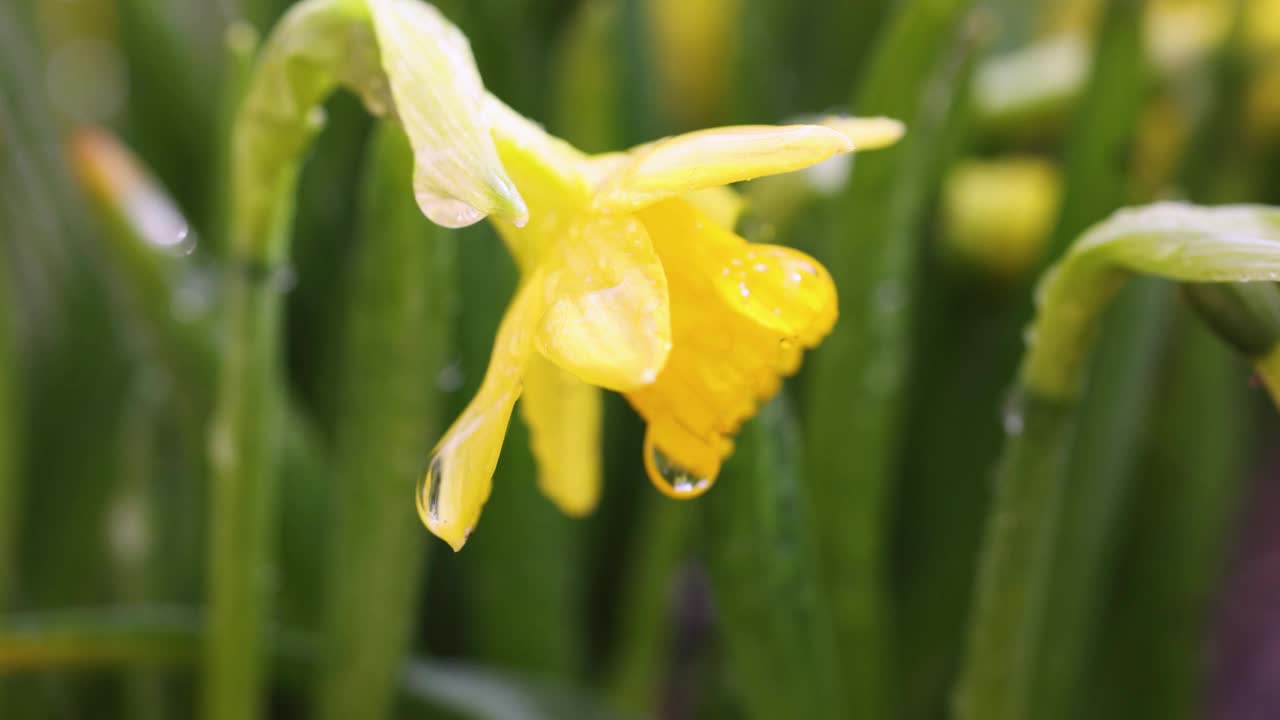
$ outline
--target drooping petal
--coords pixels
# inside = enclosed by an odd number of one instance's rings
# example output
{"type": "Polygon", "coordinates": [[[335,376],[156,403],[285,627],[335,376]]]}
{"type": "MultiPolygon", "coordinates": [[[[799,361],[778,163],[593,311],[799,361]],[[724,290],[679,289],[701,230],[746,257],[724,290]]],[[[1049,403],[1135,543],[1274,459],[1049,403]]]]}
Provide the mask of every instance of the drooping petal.
{"type": "Polygon", "coordinates": [[[500,325],[485,376],[477,393],[436,446],[417,495],[417,505],[421,519],[430,531],[459,551],[472,530],[489,495],[493,473],[496,467],[513,407],[521,392],[521,384],[531,355],[541,306],[541,295],[533,285],[536,277],[519,290],[500,325]]]}
{"type": "Polygon", "coordinates": [[[593,202],[595,209],[604,212],[634,211],[659,201],[706,188],[799,169],[818,163],[837,153],[852,151],[853,143],[843,133],[818,125],[793,125],[789,126],[739,126],[704,130],[668,138],[634,149],[627,163],[620,164],[598,189],[593,202]]]}
{"type": "Polygon", "coordinates": [[[759,403],[776,393],[783,377],[797,371],[803,350],[817,344],[830,330],[836,318],[836,295],[828,273],[815,261],[793,249],[750,243],[720,227],[680,199],[651,207],[639,214],[654,240],[655,249],[667,270],[670,297],[673,347],[664,370],[653,383],[627,393],[627,398],[648,423],[645,464],[653,484],[668,495],[693,498],[711,485],[741,423],[755,413],[759,403]]]}
{"type": "Polygon", "coordinates": [[[592,511],[598,503],[601,485],[600,433],[602,416],[602,403],[600,390],[584,383],[536,353],[530,359],[520,403],[522,415],[529,427],[531,443],[538,468],[538,484],[543,493],[568,515],[583,516],[592,511]]]}
{"type": "Polygon", "coordinates": [[[465,36],[432,6],[419,0],[368,0],[382,62],[397,112],[415,152],[414,189],[420,207],[432,222],[449,227],[466,226],[492,214],[519,224],[529,215],[519,191],[503,169],[490,135],[483,85],[465,36]]]}
{"type": "Polygon", "coordinates": [[[546,309],[538,334],[539,349],[552,361],[588,383],[622,392],[653,381],[664,366],[672,343],[666,275],[642,223],[631,216],[588,215],[568,226],[565,236],[552,249],[541,268],[546,309]]]}

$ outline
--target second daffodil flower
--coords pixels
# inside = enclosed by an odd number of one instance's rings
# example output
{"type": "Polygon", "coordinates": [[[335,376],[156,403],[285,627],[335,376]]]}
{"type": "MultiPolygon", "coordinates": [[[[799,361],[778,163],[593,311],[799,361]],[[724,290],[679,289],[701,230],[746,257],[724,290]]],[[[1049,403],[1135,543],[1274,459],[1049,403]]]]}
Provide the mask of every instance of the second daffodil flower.
{"type": "Polygon", "coordinates": [[[437,445],[418,492],[418,509],[427,527],[457,550],[465,543],[488,497],[509,419],[518,398],[530,429],[541,489],[565,512],[579,516],[594,508],[600,492],[599,433],[601,402],[597,386],[622,393],[647,423],[643,463],[655,487],[673,497],[692,497],[703,493],[715,479],[740,424],[799,367],[802,351],[819,343],[837,319],[836,291],[826,270],[810,256],[786,247],[749,243],[731,231],[739,204],[726,184],[807,167],[837,154],[891,144],[903,131],[896,121],[843,119],[823,125],[729,127],[672,137],[620,153],[589,156],[547,133],[490,96],[486,106],[501,161],[529,207],[527,225],[493,219],[520,269],[521,283],[499,327],[486,374],[477,394],[437,445]]]}

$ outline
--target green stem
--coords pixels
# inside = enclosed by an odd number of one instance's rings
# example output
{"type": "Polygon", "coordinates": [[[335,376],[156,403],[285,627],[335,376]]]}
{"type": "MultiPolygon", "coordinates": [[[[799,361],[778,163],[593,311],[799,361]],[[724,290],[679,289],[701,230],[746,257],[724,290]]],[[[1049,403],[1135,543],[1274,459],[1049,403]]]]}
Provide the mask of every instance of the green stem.
{"type": "MultiPolygon", "coordinates": [[[[278,476],[275,468],[279,434],[280,380],[278,376],[281,297],[272,277],[244,267],[230,270],[226,282],[226,349],[218,382],[220,391],[209,443],[212,462],[209,547],[210,638],[206,648],[205,713],[210,720],[259,717],[259,701],[267,684],[262,659],[267,606],[268,580],[274,572],[274,514],[278,476]]],[[[281,210],[279,226],[282,230],[289,211],[281,210]]]]}
{"type": "Polygon", "coordinates": [[[897,471],[907,388],[905,369],[911,361],[920,231],[928,197],[938,181],[942,165],[935,159],[942,152],[971,69],[978,39],[972,26],[961,21],[970,3],[965,0],[934,0],[908,5],[893,22],[855,99],[854,110],[860,114],[883,114],[907,120],[910,130],[899,146],[857,158],[854,175],[823,255],[841,293],[840,324],[814,357],[806,430],[808,459],[838,647],[845,656],[846,689],[851,712],[859,717],[889,716],[894,658],[887,544],[891,481],[897,471]]]}
{"type": "Polygon", "coordinates": [[[218,377],[216,409],[210,436],[211,480],[209,560],[210,638],[205,649],[204,708],[206,720],[251,720],[260,716],[262,695],[267,685],[263,633],[267,616],[269,583],[274,576],[274,545],[278,476],[277,467],[284,388],[280,378],[281,281],[285,273],[295,190],[302,153],[318,126],[313,111],[355,69],[345,67],[341,59],[349,54],[354,66],[374,44],[364,4],[344,0],[316,1],[300,5],[283,20],[265,45],[232,131],[231,183],[228,268],[225,275],[224,351],[218,377]]]}
{"type": "Polygon", "coordinates": [[[412,173],[413,154],[400,128],[384,122],[375,134],[365,178],[361,229],[348,296],[335,435],[336,497],[326,632],[327,652],[318,708],[323,718],[374,718],[389,717],[398,670],[409,647],[422,580],[428,537],[415,512],[411,495],[430,441],[442,421],[435,382],[450,353],[451,244],[447,235],[424,220],[403,180],[412,173]],[[369,612],[369,598],[377,598],[378,612],[369,612]]]}
{"type": "Polygon", "coordinates": [[[995,490],[977,582],[978,591],[970,621],[970,645],[956,700],[956,716],[962,720],[1008,720],[1029,718],[1031,651],[1041,619],[1038,610],[1043,604],[1051,551],[1050,543],[1061,495],[1061,474],[1075,429],[1075,402],[1046,397],[1024,387],[1018,387],[1006,412],[1005,425],[1009,435],[997,470],[995,490]]]}

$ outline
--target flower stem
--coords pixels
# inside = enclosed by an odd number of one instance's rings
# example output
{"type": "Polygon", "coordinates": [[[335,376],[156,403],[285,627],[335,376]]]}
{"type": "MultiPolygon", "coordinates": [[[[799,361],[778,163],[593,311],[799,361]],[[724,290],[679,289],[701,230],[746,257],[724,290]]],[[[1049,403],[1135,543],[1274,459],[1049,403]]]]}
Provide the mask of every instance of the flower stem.
{"type": "Polygon", "coordinates": [[[274,546],[282,408],[285,392],[280,378],[282,301],[297,178],[303,151],[319,125],[314,111],[343,79],[343,58],[368,39],[359,33],[370,33],[365,5],[344,0],[310,0],[295,7],[266,41],[232,128],[227,266],[224,275],[225,311],[215,413],[210,432],[209,640],[204,651],[204,715],[207,720],[253,720],[261,715],[261,700],[267,685],[264,657],[269,585],[275,577],[274,546]]]}
{"type": "Polygon", "coordinates": [[[398,126],[383,122],[375,134],[365,175],[361,230],[346,302],[346,323],[342,342],[335,438],[336,496],[326,631],[327,652],[317,708],[322,718],[388,718],[399,671],[411,639],[429,538],[414,510],[413,488],[442,416],[435,383],[451,349],[447,306],[451,292],[452,247],[447,234],[426,222],[403,182],[412,173],[413,152],[398,126]],[[369,612],[370,598],[376,598],[378,612],[369,612]]]}
{"type": "Polygon", "coordinates": [[[1037,610],[1042,606],[1051,552],[1050,542],[1061,496],[1060,478],[1075,428],[1075,401],[1047,397],[1023,386],[1016,388],[1004,421],[1009,436],[997,470],[995,492],[978,575],[978,591],[970,624],[970,646],[957,697],[957,717],[967,720],[1029,717],[1026,706],[1029,696],[1031,649],[1040,620],[1037,610]]]}

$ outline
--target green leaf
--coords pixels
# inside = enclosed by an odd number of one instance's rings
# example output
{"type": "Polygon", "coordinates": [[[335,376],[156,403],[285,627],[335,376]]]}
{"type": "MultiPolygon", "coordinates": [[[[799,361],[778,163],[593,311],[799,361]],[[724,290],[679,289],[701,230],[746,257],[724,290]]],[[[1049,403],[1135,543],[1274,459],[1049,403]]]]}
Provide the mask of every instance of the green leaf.
{"type": "Polygon", "coordinates": [[[410,645],[418,607],[429,536],[418,519],[413,500],[414,488],[433,439],[444,419],[436,380],[452,354],[450,304],[453,287],[452,239],[422,218],[404,181],[413,166],[412,150],[397,127],[384,122],[375,134],[364,176],[362,225],[345,300],[335,437],[335,491],[325,634],[327,664],[318,690],[321,715],[332,718],[381,718],[389,715],[397,671],[410,645]],[[369,599],[377,599],[378,613],[369,612],[369,599]]]}

